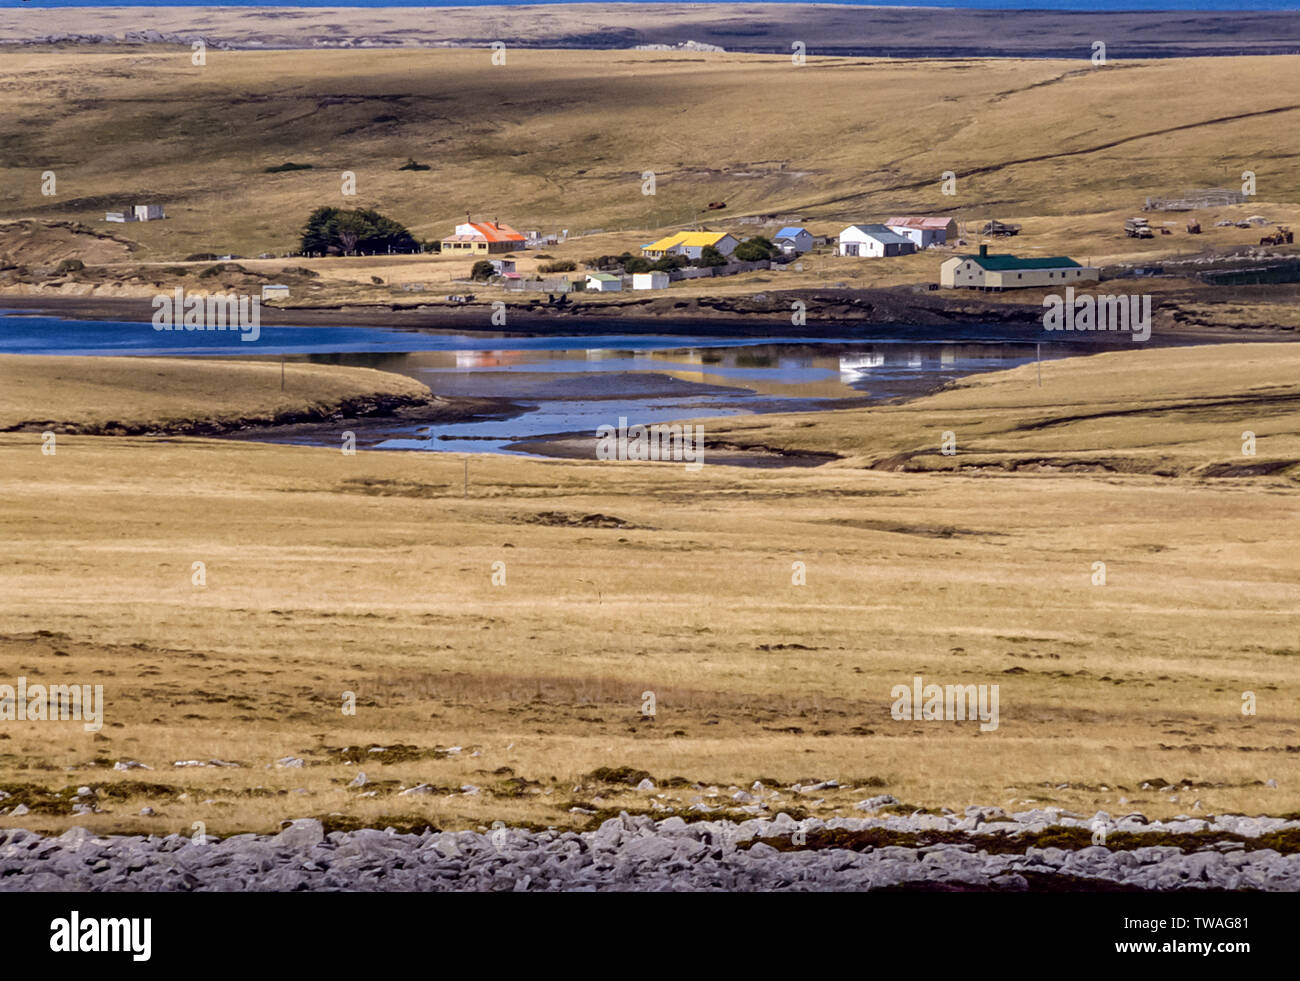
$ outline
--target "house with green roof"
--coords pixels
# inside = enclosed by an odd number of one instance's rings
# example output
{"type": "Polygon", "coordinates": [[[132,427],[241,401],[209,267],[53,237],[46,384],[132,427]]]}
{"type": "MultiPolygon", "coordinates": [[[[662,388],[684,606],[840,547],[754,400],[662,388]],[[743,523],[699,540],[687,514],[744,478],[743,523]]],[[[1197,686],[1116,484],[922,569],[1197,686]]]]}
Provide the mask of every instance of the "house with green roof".
{"type": "Polygon", "coordinates": [[[605,291],[616,292],[622,290],[623,285],[621,276],[598,272],[589,274],[585,278],[586,290],[591,291],[605,291]]]}
{"type": "Polygon", "coordinates": [[[940,286],[947,288],[967,288],[1002,291],[1006,289],[1047,287],[1100,280],[1099,270],[1095,267],[1083,266],[1069,257],[1024,258],[1007,254],[988,254],[987,245],[981,245],[977,255],[952,256],[940,266],[940,286]]]}

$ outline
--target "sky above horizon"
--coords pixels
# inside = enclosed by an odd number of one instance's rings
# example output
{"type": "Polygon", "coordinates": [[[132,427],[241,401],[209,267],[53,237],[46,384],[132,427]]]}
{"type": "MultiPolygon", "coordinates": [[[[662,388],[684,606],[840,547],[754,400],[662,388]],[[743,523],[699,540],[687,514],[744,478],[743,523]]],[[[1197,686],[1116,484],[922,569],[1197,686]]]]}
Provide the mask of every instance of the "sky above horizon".
{"type": "MultiPolygon", "coordinates": [[[[923,2],[896,0],[689,0],[694,3],[719,3],[814,2],[861,6],[924,7],[975,10],[1058,10],[1063,12],[1174,11],[1287,11],[1300,9],[1300,0],[930,0],[923,2]]],[[[597,0],[133,0],[0,0],[0,8],[42,9],[88,7],[162,7],[177,6],[214,7],[293,7],[338,8],[519,6],[534,3],[602,2],[597,0]]],[[[628,2],[683,2],[679,0],[624,0],[628,2]]]]}

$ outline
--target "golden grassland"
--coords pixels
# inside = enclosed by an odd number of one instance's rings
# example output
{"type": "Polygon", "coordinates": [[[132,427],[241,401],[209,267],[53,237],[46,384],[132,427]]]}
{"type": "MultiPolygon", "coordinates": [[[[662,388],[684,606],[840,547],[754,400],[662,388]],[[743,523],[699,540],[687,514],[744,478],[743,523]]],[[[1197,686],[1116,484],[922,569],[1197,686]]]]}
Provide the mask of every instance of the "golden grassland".
{"type": "MultiPolygon", "coordinates": [[[[1300,107],[1275,81],[1294,68],[1297,57],[1239,57],[1117,62],[1098,69],[1081,60],[812,58],[800,68],[779,56],[656,52],[512,50],[504,66],[480,50],[209,52],[206,67],[191,66],[186,52],[164,49],[4,53],[0,58],[1,217],[84,221],[139,243],[126,265],[153,262],[158,279],[180,281],[172,266],[192,253],[255,255],[292,249],[306,214],[319,205],[378,207],[422,237],[441,238],[466,214],[579,236],[544,252],[559,259],[632,251],[666,231],[698,223],[743,235],[775,226],[739,225],[739,216],[796,214],[820,235],[899,213],[954,213],[971,234],[992,217],[1023,223],[1022,236],[996,246],[1027,255],[1068,254],[1098,264],[1257,243],[1261,229],[1214,228],[1214,219],[1255,215],[1300,225],[1300,173],[1278,138],[1300,107]],[[1257,173],[1258,197],[1245,206],[1198,212],[1206,234],[1187,236],[1182,215],[1152,216],[1176,231],[1147,241],[1124,238],[1121,224],[1150,195],[1199,186],[1238,186],[1245,169],[1257,173]],[[103,224],[103,212],[144,198],[166,204],[168,220],[127,226],[103,224]],[[41,195],[41,174],[51,168],[58,175],[57,196],[41,195]],[[289,160],[314,169],[267,175],[266,168],[289,160]],[[957,195],[941,194],[943,172],[957,173],[957,195]],[[357,196],[341,196],[344,171],[356,174],[357,196]],[[656,194],[642,194],[643,172],[656,173],[656,194]],[[429,165],[429,171],[398,171],[408,157],[429,165]],[[710,201],[726,201],[725,212],[705,211],[710,201]]],[[[943,255],[931,254],[886,261],[810,257],[804,270],[673,287],[685,294],[844,283],[859,287],[935,281],[943,255]]],[[[323,299],[381,298],[405,281],[441,288],[467,273],[471,260],[423,256],[293,262],[322,274],[323,299]]],[[[248,267],[272,275],[287,264],[282,260],[248,267]]],[[[95,290],[132,292],[132,285],[105,282],[95,290]]],[[[532,272],[539,260],[521,252],[521,271],[532,272]]],[[[76,276],[59,288],[77,292],[76,276]]]]}
{"type": "Polygon", "coordinates": [[[1289,487],[1300,477],[1300,348],[1283,342],[1150,350],[1135,349],[1021,366],[1007,371],[968,377],[931,396],[897,404],[824,413],[798,413],[710,420],[707,432],[728,443],[797,451],[832,452],[844,458],[839,465],[905,470],[1092,470],[1097,472],[1214,475],[1269,474],[1289,487]],[[952,432],[957,453],[942,453],[943,432],[952,432]],[[1252,434],[1253,456],[1242,453],[1246,433],[1252,434]]]}
{"type": "Polygon", "coordinates": [[[1289,347],[1254,345],[1107,355],[1044,365],[1043,391],[1026,368],[980,378],[912,404],[783,420],[725,420],[740,437],[834,448],[845,460],[810,471],[546,461],[430,453],[362,452],[177,438],[64,436],[43,456],[38,433],[1,433],[0,679],[105,684],[105,728],[89,734],[76,723],[0,723],[0,786],[32,810],[1,824],[189,833],[195,820],[214,833],[273,829],[282,818],[327,815],[335,825],[475,827],[495,820],[580,827],[612,808],[680,813],[696,798],[730,805],[731,787],[837,778],[849,788],[773,800],[797,814],[850,813],[853,802],[885,792],[916,808],[991,803],[1150,814],[1299,811],[1295,554],[1300,544],[1294,469],[1230,478],[1205,477],[1206,466],[1239,463],[1242,428],[1260,431],[1259,460],[1296,455],[1295,362],[1289,347]],[[893,720],[890,689],[919,674],[938,684],[1000,684],[1000,726],[893,720]],[[941,429],[958,433],[959,461],[1031,456],[1131,461],[1111,472],[965,470],[943,473],[868,469],[881,456],[938,444],[941,429]],[[598,766],[650,772],[653,794],[587,776],[598,766]],[[94,788],[104,814],[71,815],[77,787],[94,788]],[[174,767],[176,760],[239,762],[240,768],[174,767]],[[658,699],[653,723],[640,716],[645,691],[658,699]],[[1242,715],[1243,691],[1256,694],[1258,715],[1242,715]],[[118,760],[139,760],[155,769],[112,770],[118,760]],[[794,562],[806,564],[806,585],[793,585],[794,562]],[[341,710],[346,691],[358,696],[355,716],[341,710]],[[1094,563],[1106,563],[1106,585],[1094,585],[1094,563]],[[205,585],[194,585],[194,562],[205,562],[205,585]],[[375,784],[348,788],[359,769],[375,784]],[[433,794],[397,796],[425,782],[433,794]],[[1152,474],[1155,459],[1179,476],[1152,474]]]}
{"type": "Polygon", "coordinates": [[[226,424],[236,420],[273,422],[310,413],[326,413],[350,401],[386,398],[433,399],[427,387],[405,376],[365,368],[211,359],[123,358],[4,355],[0,357],[0,429],[36,428],[47,424],[56,431],[102,431],[116,426],[136,430],[174,430],[197,423],[226,424]]]}

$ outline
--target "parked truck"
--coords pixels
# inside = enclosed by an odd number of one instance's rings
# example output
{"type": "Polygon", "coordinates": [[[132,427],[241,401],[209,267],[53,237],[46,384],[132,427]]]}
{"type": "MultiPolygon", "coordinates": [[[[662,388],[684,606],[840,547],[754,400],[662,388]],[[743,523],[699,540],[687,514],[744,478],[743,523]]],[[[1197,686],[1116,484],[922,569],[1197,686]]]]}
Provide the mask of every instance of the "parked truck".
{"type": "Polygon", "coordinates": [[[1011,237],[1017,235],[1021,230],[1020,224],[1006,223],[996,220],[991,220],[983,227],[981,235],[988,236],[1011,237]]]}
{"type": "Polygon", "coordinates": [[[1124,226],[1126,235],[1131,238],[1153,238],[1154,234],[1146,218],[1138,217],[1127,219],[1124,226]]]}

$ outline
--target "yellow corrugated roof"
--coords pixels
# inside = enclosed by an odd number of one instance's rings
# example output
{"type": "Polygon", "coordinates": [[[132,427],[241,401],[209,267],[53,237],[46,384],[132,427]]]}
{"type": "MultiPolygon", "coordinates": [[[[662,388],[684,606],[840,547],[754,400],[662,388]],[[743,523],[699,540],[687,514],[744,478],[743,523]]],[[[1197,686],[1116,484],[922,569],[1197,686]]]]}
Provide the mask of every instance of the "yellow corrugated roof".
{"type": "Polygon", "coordinates": [[[689,247],[700,247],[714,245],[728,233],[694,232],[682,232],[662,239],[643,247],[647,251],[662,251],[677,245],[683,245],[689,247]]]}

